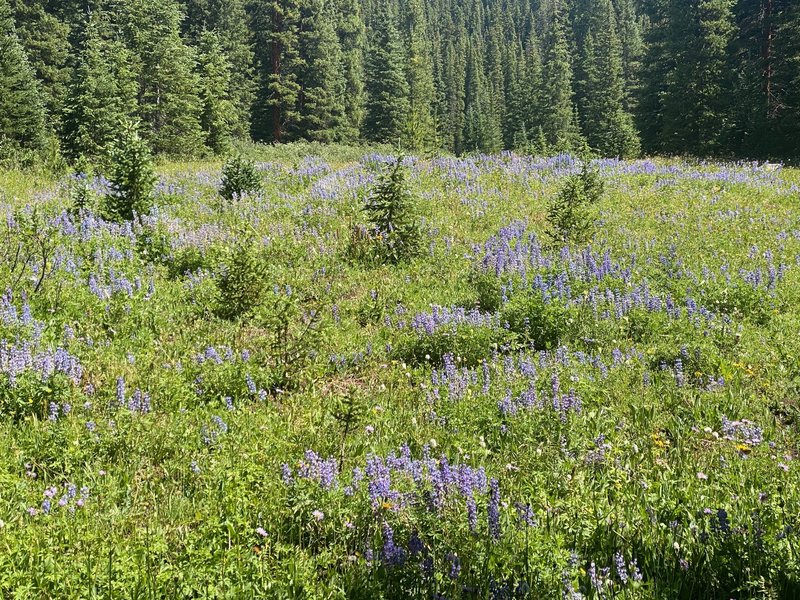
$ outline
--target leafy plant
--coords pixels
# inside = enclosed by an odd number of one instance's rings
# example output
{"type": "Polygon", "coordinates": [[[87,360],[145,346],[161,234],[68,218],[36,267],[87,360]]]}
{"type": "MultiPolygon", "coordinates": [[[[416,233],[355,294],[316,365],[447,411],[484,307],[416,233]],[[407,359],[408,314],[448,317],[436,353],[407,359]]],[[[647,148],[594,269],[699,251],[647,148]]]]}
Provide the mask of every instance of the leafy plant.
{"type": "Polygon", "coordinates": [[[151,209],[156,178],[153,169],[151,155],[147,144],[139,135],[136,124],[129,120],[124,120],[120,127],[120,133],[110,152],[111,171],[109,178],[111,185],[111,192],[106,201],[106,208],[111,218],[119,221],[132,220],[135,214],[146,214],[151,209]]]}
{"type": "Polygon", "coordinates": [[[604,193],[604,183],[598,172],[590,167],[588,160],[583,160],[580,173],[569,177],[558,195],[548,208],[547,222],[548,226],[547,233],[554,245],[564,245],[585,243],[591,236],[594,221],[590,207],[598,202],[604,193]]]}
{"type": "Polygon", "coordinates": [[[262,181],[261,176],[255,166],[254,162],[241,155],[235,155],[228,159],[222,169],[222,183],[219,191],[222,197],[229,201],[241,198],[244,194],[255,194],[262,190],[262,181]]]}

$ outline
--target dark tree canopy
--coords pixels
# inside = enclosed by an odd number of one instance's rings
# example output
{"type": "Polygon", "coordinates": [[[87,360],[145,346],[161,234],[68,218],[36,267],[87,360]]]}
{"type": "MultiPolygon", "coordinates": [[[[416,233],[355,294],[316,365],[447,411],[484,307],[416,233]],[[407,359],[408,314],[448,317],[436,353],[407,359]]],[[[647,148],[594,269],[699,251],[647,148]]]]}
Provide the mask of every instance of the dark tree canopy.
{"type": "Polygon", "coordinates": [[[2,33],[0,134],[5,148],[30,148],[55,135],[68,158],[99,156],[125,117],[139,119],[142,137],[156,154],[185,155],[226,152],[232,140],[252,137],[260,141],[381,142],[397,144],[415,152],[438,147],[458,153],[509,149],[532,152],[591,150],[600,155],[674,154],[791,160],[800,158],[800,4],[789,0],[445,0],[84,0],[0,0],[2,33]]]}

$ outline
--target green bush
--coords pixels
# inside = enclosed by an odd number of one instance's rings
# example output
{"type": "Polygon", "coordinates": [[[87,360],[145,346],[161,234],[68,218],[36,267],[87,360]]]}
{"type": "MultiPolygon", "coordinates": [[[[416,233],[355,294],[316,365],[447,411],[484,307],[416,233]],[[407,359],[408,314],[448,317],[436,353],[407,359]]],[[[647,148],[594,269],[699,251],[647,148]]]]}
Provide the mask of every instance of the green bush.
{"type": "Polygon", "coordinates": [[[598,202],[604,193],[604,184],[602,179],[596,171],[591,168],[585,159],[580,173],[569,177],[558,195],[550,205],[548,209],[547,222],[547,233],[554,245],[558,246],[584,243],[591,238],[594,220],[590,207],[598,202]]]}
{"type": "Polygon", "coordinates": [[[501,317],[503,321],[508,323],[509,329],[531,343],[538,349],[552,349],[563,343],[571,333],[571,322],[568,308],[558,301],[546,301],[540,292],[528,292],[513,296],[503,307],[501,311],[501,317]]]}
{"type": "Polygon", "coordinates": [[[219,298],[216,310],[217,315],[225,319],[234,320],[245,315],[258,306],[263,299],[267,276],[267,266],[257,251],[257,246],[250,237],[242,240],[231,249],[227,262],[223,266],[218,276],[217,283],[219,291],[219,298]]]}
{"type": "Polygon", "coordinates": [[[263,187],[261,176],[256,168],[254,163],[241,155],[235,155],[227,160],[222,170],[222,180],[219,192],[222,197],[229,201],[240,198],[247,194],[255,194],[261,191],[263,187]]]}
{"type": "Polygon", "coordinates": [[[106,209],[110,218],[120,221],[132,220],[135,214],[143,215],[148,213],[152,206],[154,189],[156,178],[153,169],[150,151],[147,144],[139,135],[136,124],[131,121],[124,121],[120,127],[120,133],[113,145],[110,154],[110,169],[109,180],[111,184],[111,192],[106,200],[106,209]]]}

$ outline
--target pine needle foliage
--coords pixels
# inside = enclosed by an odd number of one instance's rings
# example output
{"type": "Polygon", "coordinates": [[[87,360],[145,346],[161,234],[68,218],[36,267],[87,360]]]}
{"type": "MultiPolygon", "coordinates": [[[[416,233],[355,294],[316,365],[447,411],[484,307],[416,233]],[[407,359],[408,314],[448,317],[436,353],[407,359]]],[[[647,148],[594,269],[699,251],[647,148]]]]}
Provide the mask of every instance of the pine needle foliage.
{"type": "Polygon", "coordinates": [[[591,167],[588,159],[583,159],[580,173],[570,176],[557,196],[548,208],[547,223],[547,234],[554,246],[561,246],[586,243],[591,237],[594,221],[591,207],[601,199],[604,192],[604,183],[598,172],[591,167]]]}
{"type": "Polygon", "coordinates": [[[416,256],[420,250],[421,235],[414,211],[414,199],[408,186],[406,169],[403,164],[403,157],[398,157],[381,175],[371,191],[363,208],[368,218],[377,258],[383,263],[395,264],[416,256]]]}
{"type": "Polygon", "coordinates": [[[154,189],[156,181],[149,147],[139,134],[137,124],[129,119],[120,124],[120,132],[110,152],[110,173],[109,178],[112,190],[106,201],[106,209],[111,218],[119,221],[132,220],[136,214],[147,214],[152,206],[154,189]]]}
{"type": "Polygon", "coordinates": [[[256,194],[262,190],[262,179],[253,161],[246,158],[241,155],[234,155],[227,160],[222,170],[222,184],[220,190],[222,197],[229,201],[241,198],[244,194],[256,194]]]}

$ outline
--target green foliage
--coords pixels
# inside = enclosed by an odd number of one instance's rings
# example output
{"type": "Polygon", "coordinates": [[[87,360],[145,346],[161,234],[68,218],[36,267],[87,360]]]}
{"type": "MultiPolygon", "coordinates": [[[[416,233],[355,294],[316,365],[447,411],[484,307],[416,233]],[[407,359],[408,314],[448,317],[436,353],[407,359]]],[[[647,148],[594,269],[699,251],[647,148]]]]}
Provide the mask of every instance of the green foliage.
{"type": "Polygon", "coordinates": [[[407,176],[402,157],[398,157],[393,164],[389,164],[369,192],[363,208],[369,223],[369,229],[361,234],[363,238],[354,238],[353,243],[357,245],[362,242],[366,242],[374,258],[381,263],[395,264],[412,258],[420,252],[421,234],[416,218],[414,200],[406,180],[407,176]]]}
{"type": "Polygon", "coordinates": [[[229,250],[229,254],[217,277],[217,285],[219,292],[219,296],[215,311],[217,315],[224,319],[233,320],[246,316],[261,304],[266,292],[268,270],[267,266],[258,247],[251,238],[246,237],[229,250]]]}
{"type": "Polygon", "coordinates": [[[118,136],[113,144],[109,157],[110,169],[108,177],[111,185],[111,192],[106,199],[106,209],[111,217],[118,220],[131,220],[135,215],[146,215],[152,206],[156,179],[148,146],[140,136],[136,122],[127,120],[120,123],[118,136]]]}
{"type": "Polygon", "coordinates": [[[66,100],[63,119],[63,135],[66,155],[74,161],[82,157],[90,161],[101,162],[107,158],[110,144],[114,141],[120,122],[135,115],[137,104],[137,86],[131,64],[134,55],[109,31],[108,15],[101,12],[90,16],[85,27],[83,43],[66,100]]]}
{"type": "Polygon", "coordinates": [[[127,3],[122,10],[121,20],[127,45],[138,59],[136,72],[138,88],[138,115],[143,125],[142,133],[149,143],[154,153],[176,156],[196,156],[204,151],[204,134],[200,121],[204,109],[200,97],[200,79],[197,73],[197,52],[183,41],[180,35],[181,10],[177,0],[145,0],[141,2],[127,3]]]}
{"type": "Polygon", "coordinates": [[[372,37],[369,41],[365,64],[366,90],[364,133],[367,140],[385,143],[397,143],[402,137],[409,118],[410,107],[408,82],[404,71],[405,53],[395,22],[395,18],[383,2],[381,12],[377,15],[372,37]]]}
{"type": "Polygon", "coordinates": [[[582,163],[581,172],[568,178],[559,193],[549,206],[547,216],[548,228],[547,233],[554,245],[582,244],[590,239],[593,232],[595,217],[592,212],[592,206],[600,200],[604,192],[604,184],[602,178],[589,164],[588,159],[584,159],[582,163]]]}
{"type": "Polygon", "coordinates": [[[231,67],[216,33],[205,30],[200,34],[199,45],[198,67],[200,86],[200,100],[202,107],[201,126],[206,136],[205,145],[215,153],[220,155],[229,149],[236,119],[235,108],[230,98],[231,78],[232,80],[231,67]]]}
{"type": "Polygon", "coordinates": [[[240,154],[236,154],[229,158],[223,166],[221,186],[219,192],[222,197],[229,201],[240,199],[246,194],[256,194],[260,192],[263,187],[261,175],[256,167],[254,162],[240,154]]]}
{"type": "Polygon", "coordinates": [[[13,17],[7,0],[0,0],[0,161],[15,157],[21,151],[39,150],[45,145],[45,111],[41,99],[41,90],[16,32],[13,17]]]}
{"type": "Polygon", "coordinates": [[[501,309],[501,319],[509,324],[509,329],[537,349],[551,350],[566,342],[574,330],[571,323],[572,319],[568,309],[561,303],[557,301],[545,301],[540,291],[514,295],[501,309]]]}

